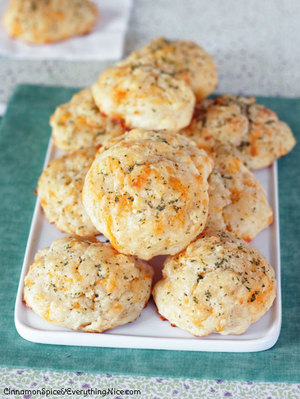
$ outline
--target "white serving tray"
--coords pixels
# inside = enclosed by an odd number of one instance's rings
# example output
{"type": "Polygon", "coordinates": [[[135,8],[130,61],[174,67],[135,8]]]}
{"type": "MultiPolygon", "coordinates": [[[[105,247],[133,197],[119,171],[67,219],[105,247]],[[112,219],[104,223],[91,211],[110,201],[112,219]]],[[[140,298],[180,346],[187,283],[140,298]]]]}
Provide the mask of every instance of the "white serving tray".
{"type": "MultiPolygon", "coordinates": [[[[26,307],[22,300],[22,294],[25,276],[29,267],[33,262],[35,254],[38,250],[49,246],[54,239],[64,236],[56,227],[48,222],[44,216],[38,200],[35,207],[17,294],[15,309],[15,323],[18,333],[25,339],[33,342],[50,344],[125,348],[137,348],[171,350],[205,351],[224,352],[249,352],[266,350],[275,344],[279,336],[281,325],[281,295],[280,262],[279,222],[277,180],[277,166],[276,161],[273,166],[254,173],[266,190],[269,202],[273,209],[274,215],[274,223],[259,234],[252,243],[266,256],[275,270],[277,281],[277,297],[270,310],[257,322],[251,325],[247,332],[241,335],[232,335],[224,336],[217,334],[212,334],[206,337],[196,337],[176,327],[172,327],[168,321],[162,321],[152,300],[151,300],[138,319],[132,323],[118,327],[104,333],[89,333],[70,330],[66,328],[56,326],[43,320],[32,311],[26,307]]],[[[45,161],[45,167],[50,160],[61,155],[60,151],[56,149],[50,139],[45,161]]],[[[159,279],[162,263],[165,257],[156,257],[150,263],[156,268],[155,280],[159,279]]],[[[104,240],[103,235],[100,240],[104,240]]]]}

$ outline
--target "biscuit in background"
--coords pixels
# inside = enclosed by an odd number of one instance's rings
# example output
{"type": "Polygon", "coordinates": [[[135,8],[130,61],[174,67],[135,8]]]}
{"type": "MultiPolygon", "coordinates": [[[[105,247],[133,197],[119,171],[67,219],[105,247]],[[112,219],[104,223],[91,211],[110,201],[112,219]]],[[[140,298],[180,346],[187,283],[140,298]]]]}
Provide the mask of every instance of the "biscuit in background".
{"type": "Polygon", "coordinates": [[[79,149],[103,144],[115,137],[123,134],[125,130],[120,123],[112,120],[102,114],[96,105],[89,87],[75,94],[68,103],[63,104],[57,107],[50,119],[50,124],[52,128],[52,137],[54,142],[57,147],[64,151],[71,152],[79,149]]]}
{"type": "Polygon", "coordinates": [[[212,235],[200,237],[179,254],[167,257],[163,270],[163,278],[154,286],[153,295],[159,313],[171,323],[196,336],[203,336],[213,333],[218,333],[223,335],[244,333],[252,323],[258,320],[269,310],[276,296],[276,283],[274,270],[263,255],[255,248],[230,233],[220,232],[212,235]]]}
{"type": "Polygon", "coordinates": [[[138,259],[120,254],[107,243],[67,236],[54,241],[49,248],[42,249],[36,255],[33,263],[30,267],[25,279],[23,297],[27,306],[44,319],[57,325],[88,332],[101,332],[133,321],[138,317],[148,301],[151,293],[152,275],[152,269],[148,264],[138,259]]]}
{"type": "Polygon", "coordinates": [[[195,102],[195,97],[190,87],[182,80],[178,80],[168,74],[150,66],[137,66],[128,65],[117,67],[111,67],[105,70],[100,76],[97,82],[92,87],[92,91],[95,102],[104,114],[112,119],[124,122],[127,127],[160,130],[164,129],[177,130],[181,129],[189,124],[193,114],[195,102]]]}
{"type": "Polygon", "coordinates": [[[206,222],[208,210],[208,186],[207,179],[213,167],[213,160],[202,150],[198,149],[193,142],[178,134],[164,131],[145,131],[141,129],[135,129],[116,139],[115,143],[106,150],[99,152],[86,177],[83,190],[83,201],[86,211],[94,224],[110,241],[113,247],[122,253],[134,255],[147,260],[157,255],[168,254],[175,254],[187,246],[204,228],[206,222]]]}
{"type": "Polygon", "coordinates": [[[74,152],[52,160],[43,171],[38,181],[37,194],[46,217],[50,223],[54,223],[58,228],[64,232],[81,236],[88,236],[100,234],[91,221],[84,208],[82,202],[82,191],[85,177],[94,159],[97,150],[96,146],[74,152]]]}
{"type": "Polygon", "coordinates": [[[224,146],[224,151],[241,159],[246,166],[250,169],[259,169],[269,166],[278,158],[290,152],[296,143],[295,139],[290,129],[287,124],[279,120],[276,114],[271,110],[259,104],[257,104],[255,98],[230,95],[224,95],[211,100],[205,100],[197,103],[193,119],[190,125],[186,128],[180,131],[180,133],[194,140],[200,148],[204,148],[207,151],[215,151],[217,147],[224,146]]]}
{"type": "Polygon", "coordinates": [[[209,211],[206,225],[206,229],[211,230],[226,230],[247,241],[251,241],[262,230],[268,227],[273,219],[273,214],[272,209],[268,203],[264,188],[246,166],[238,158],[228,155],[217,154],[214,160],[214,168],[209,178],[209,211]]]}
{"type": "Polygon", "coordinates": [[[205,50],[195,43],[190,41],[176,40],[168,40],[164,38],[156,38],[142,48],[133,52],[124,60],[116,65],[149,65],[168,73],[174,77],[185,81],[192,89],[197,99],[205,98],[213,92],[217,85],[217,70],[213,58],[205,50]]]}
{"type": "Polygon", "coordinates": [[[20,39],[31,44],[45,44],[65,40],[73,36],[85,34],[89,33],[93,28],[98,17],[98,10],[95,4],[88,0],[11,0],[3,16],[3,24],[5,28],[12,37],[20,39]]]}

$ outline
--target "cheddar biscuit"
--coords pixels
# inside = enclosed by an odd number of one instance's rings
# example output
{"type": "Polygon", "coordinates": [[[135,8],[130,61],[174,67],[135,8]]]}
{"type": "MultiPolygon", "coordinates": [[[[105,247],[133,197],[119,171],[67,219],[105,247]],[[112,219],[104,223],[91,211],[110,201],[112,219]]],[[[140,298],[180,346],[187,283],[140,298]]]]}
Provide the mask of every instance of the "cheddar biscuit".
{"type": "Polygon", "coordinates": [[[26,276],[23,295],[25,303],[29,307],[42,318],[57,325],[88,332],[100,332],[134,321],[147,303],[151,293],[152,275],[152,270],[150,266],[141,260],[120,254],[107,243],[67,236],[54,241],[50,247],[40,250],[37,254],[26,276]]]}
{"type": "Polygon", "coordinates": [[[97,149],[93,147],[86,149],[80,150],[53,160],[49,164],[44,170],[41,175],[38,182],[37,193],[46,217],[50,223],[54,223],[59,229],[67,233],[82,236],[96,235],[100,233],[94,226],[86,212],[83,206],[81,198],[84,181],[86,175],[94,159],[97,149]]]}
{"type": "Polygon", "coordinates": [[[217,85],[217,70],[213,58],[202,48],[194,42],[178,40],[171,41],[164,38],[156,38],[144,47],[132,53],[124,60],[116,65],[150,65],[170,74],[178,79],[184,80],[192,89],[198,99],[206,97],[213,92],[217,85]]]}
{"type": "Polygon", "coordinates": [[[115,137],[124,133],[124,129],[121,124],[103,115],[95,104],[90,88],[86,88],[73,96],[70,102],[58,106],[50,119],[50,124],[52,128],[52,137],[56,146],[64,151],[71,152],[83,148],[100,145],[115,137]]]}
{"type": "Polygon", "coordinates": [[[197,103],[192,123],[186,128],[179,132],[195,141],[199,147],[209,151],[213,151],[220,146],[224,146],[228,153],[234,155],[242,160],[245,165],[251,169],[259,169],[271,165],[275,160],[291,151],[296,143],[295,139],[290,129],[287,124],[279,120],[276,114],[271,110],[257,103],[254,97],[245,97],[224,95],[213,100],[205,100],[197,103]]]}
{"type": "Polygon", "coordinates": [[[233,235],[222,232],[199,238],[191,244],[181,253],[174,256],[169,256],[165,262],[163,270],[163,279],[156,284],[153,291],[153,296],[160,314],[172,323],[196,336],[202,336],[214,333],[219,333],[223,335],[244,333],[252,323],[256,321],[268,311],[276,297],[276,283],[274,271],[264,256],[255,248],[233,235]]]}
{"type": "Polygon", "coordinates": [[[268,109],[261,105],[254,103],[247,110],[249,116],[250,126],[247,136],[244,140],[241,141],[240,145],[234,148],[234,153],[251,169],[259,169],[270,165],[277,159],[285,155],[291,151],[295,145],[296,141],[290,128],[285,122],[279,120],[277,115],[272,110],[268,109]]]}
{"type": "Polygon", "coordinates": [[[212,169],[213,162],[204,151],[197,148],[195,144],[182,136],[175,133],[154,131],[144,131],[140,129],[135,129],[116,139],[115,143],[96,157],[86,177],[83,192],[83,202],[86,210],[95,226],[109,239],[111,243],[118,251],[126,254],[135,255],[146,260],[160,254],[174,254],[181,250],[193,240],[203,229],[206,222],[208,210],[208,188],[207,179],[212,169]]]}
{"type": "Polygon", "coordinates": [[[3,17],[3,25],[11,36],[22,40],[31,44],[44,44],[64,40],[77,35],[85,34],[91,31],[98,17],[98,11],[96,5],[92,2],[88,0],[11,0],[3,17]]]}
{"type": "Polygon", "coordinates": [[[272,222],[273,216],[272,209],[268,203],[265,191],[260,183],[242,162],[236,157],[219,154],[214,158],[214,168],[209,178],[209,211],[206,228],[216,230],[227,230],[232,232],[237,236],[247,241],[252,240],[262,230],[266,228],[272,222]]]}
{"type": "Polygon", "coordinates": [[[191,89],[184,81],[175,79],[169,74],[149,66],[136,66],[129,65],[120,67],[112,67],[105,70],[100,76],[97,83],[92,86],[92,89],[95,102],[104,114],[113,119],[124,121],[125,125],[131,128],[155,129],[159,130],[164,129],[178,130],[188,125],[191,120],[195,103],[195,97],[191,89]]]}

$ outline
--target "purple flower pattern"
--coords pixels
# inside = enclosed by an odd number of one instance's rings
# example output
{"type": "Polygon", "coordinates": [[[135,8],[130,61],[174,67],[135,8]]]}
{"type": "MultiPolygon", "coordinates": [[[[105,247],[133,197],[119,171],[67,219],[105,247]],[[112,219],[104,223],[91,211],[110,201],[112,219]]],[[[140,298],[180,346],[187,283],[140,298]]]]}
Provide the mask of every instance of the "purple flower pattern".
{"type": "MultiPolygon", "coordinates": [[[[111,399],[185,399],[188,395],[189,399],[197,399],[201,398],[210,399],[217,399],[221,398],[228,399],[240,398],[247,399],[259,398],[272,399],[283,399],[283,393],[288,395],[286,397],[299,397],[299,384],[269,383],[260,383],[249,381],[239,381],[233,382],[220,379],[214,380],[200,380],[184,378],[138,377],[107,374],[92,374],[80,372],[59,372],[55,371],[7,369],[0,367],[0,383],[5,380],[5,386],[15,389],[31,389],[32,391],[42,388],[48,389],[52,388],[72,387],[72,389],[85,390],[92,388],[105,389],[109,388],[124,389],[140,389],[141,395],[125,395],[113,396],[111,399]]],[[[38,396],[26,394],[22,396],[22,399],[33,399],[38,396]]],[[[79,399],[81,396],[74,395],[73,399],[79,399]]],[[[10,399],[14,396],[7,396],[10,399]]]]}

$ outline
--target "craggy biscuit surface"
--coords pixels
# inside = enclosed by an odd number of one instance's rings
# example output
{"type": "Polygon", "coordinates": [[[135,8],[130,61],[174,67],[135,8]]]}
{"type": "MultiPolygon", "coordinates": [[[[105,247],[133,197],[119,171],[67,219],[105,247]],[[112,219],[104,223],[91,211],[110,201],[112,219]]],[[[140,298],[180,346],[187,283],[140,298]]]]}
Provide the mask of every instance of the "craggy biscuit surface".
{"type": "Polygon", "coordinates": [[[197,98],[204,98],[210,94],[217,87],[217,70],[213,58],[202,48],[194,42],[177,40],[173,41],[162,38],[156,38],[144,47],[132,53],[124,60],[116,65],[150,65],[170,74],[176,78],[183,80],[191,87],[197,98]]]}
{"type": "Polygon", "coordinates": [[[209,178],[209,211],[206,228],[216,230],[227,230],[232,232],[237,236],[247,241],[252,240],[259,232],[267,227],[273,221],[273,213],[271,208],[268,203],[265,191],[260,183],[242,162],[236,157],[218,154],[214,160],[214,168],[209,178]]]}
{"type": "Polygon", "coordinates": [[[70,102],[58,106],[50,119],[50,124],[52,128],[52,137],[56,146],[64,151],[71,152],[79,149],[103,144],[115,137],[124,133],[124,129],[121,124],[103,115],[96,105],[90,88],[86,88],[73,96],[70,102]]]}
{"type": "Polygon", "coordinates": [[[276,284],[274,271],[264,256],[255,248],[231,234],[226,234],[225,232],[199,238],[177,255],[168,257],[164,264],[163,279],[156,284],[153,291],[153,296],[158,309],[159,313],[173,324],[197,336],[219,333],[223,335],[244,333],[252,323],[256,321],[266,313],[271,306],[276,295],[276,284]]]}
{"type": "Polygon", "coordinates": [[[80,239],[72,236],[69,236],[55,240],[49,248],[43,249],[38,252],[26,276],[23,295],[25,303],[29,307],[42,318],[57,325],[77,330],[81,330],[89,332],[100,332],[131,322],[137,318],[148,301],[151,293],[152,275],[152,269],[148,264],[135,258],[120,254],[112,248],[109,244],[80,239]]]}
{"type": "Polygon", "coordinates": [[[194,115],[191,124],[179,132],[195,141],[199,147],[209,151],[213,151],[220,146],[224,146],[227,152],[241,159],[245,165],[251,169],[259,169],[271,165],[275,160],[291,151],[296,143],[295,139],[290,129],[287,124],[279,120],[276,114],[272,111],[259,104],[257,104],[255,98],[224,95],[213,100],[205,100],[197,103],[194,115]]]}
{"type": "Polygon", "coordinates": [[[176,133],[153,131],[144,131],[140,129],[135,129],[116,139],[115,143],[97,156],[86,177],[83,192],[83,202],[86,210],[94,224],[110,241],[113,246],[120,252],[137,256],[143,259],[148,259],[161,254],[174,254],[181,250],[193,240],[203,229],[207,218],[208,208],[208,189],[207,178],[212,169],[213,163],[210,157],[202,150],[198,149],[193,142],[176,133]]]}
{"type": "Polygon", "coordinates": [[[188,125],[191,120],[195,103],[195,97],[189,86],[183,80],[177,80],[170,75],[150,66],[141,66],[137,67],[129,65],[120,67],[112,67],[105,70],[100,76],[97,83],[92,86],[93,95],[96,103],[103,113],[113,119],[124,121],[126,126],[133,128],[156,129],[169,129],[178,130],[188,125]]]}
{"type": "Polygon", "coordinates": [[[85,34],[91,31],[98,17],[98,11],[96,5],[88,0],[11,0],[3,17],[3,25],[11,36],[32,44],[42,44],[65,40],[72,36],[85,34]]]}
{"type": "Polygon", "coordinates": [[[59,229],[67,233],[82,236],[95,235],[100,233],[92,223],[83,206],[81,198],[84,181],[86,175],[94,159],[97,149],[98,148],[92,147],[69,154],[53,160],[49,164],[44,170],[41,175],[38,182],[37,193],[46,217],[50,223],[54,223],[59,229]]]}

